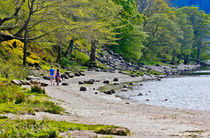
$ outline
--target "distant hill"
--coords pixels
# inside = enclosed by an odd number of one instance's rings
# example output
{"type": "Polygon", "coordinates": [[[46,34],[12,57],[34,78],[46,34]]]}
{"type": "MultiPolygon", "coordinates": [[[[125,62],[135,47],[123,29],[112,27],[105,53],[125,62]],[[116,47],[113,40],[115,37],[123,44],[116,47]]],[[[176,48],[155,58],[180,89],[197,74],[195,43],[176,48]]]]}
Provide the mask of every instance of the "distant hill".
{"type": "Polygon", "coordinates": [[[172,5],[173,6],[177,7],[190,6],[196,6],[200,8],[200,9],[205,11],[206,13],[210,14],[210,0],[168,0],[172,5]]]}

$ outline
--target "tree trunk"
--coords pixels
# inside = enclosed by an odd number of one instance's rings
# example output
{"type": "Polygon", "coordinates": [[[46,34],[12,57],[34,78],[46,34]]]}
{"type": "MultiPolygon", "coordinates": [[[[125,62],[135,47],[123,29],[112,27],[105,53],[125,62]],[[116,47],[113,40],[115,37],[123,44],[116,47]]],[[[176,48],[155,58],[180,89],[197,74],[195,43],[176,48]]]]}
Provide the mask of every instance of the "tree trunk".
{"type": "Polygon", "coordinates": [[[201,43],[200,41],[198,48],[196,61],[198,64],[200,60],[200,53],[201,47],[201,43]]]}
{"type": "Polygon", "coordinates": [[[65,58],[67,58],[69,54],[70,58],[71,58],[72,53],[74,44],[74,38],[71,40],[70,40],[68,49],[66,51],[64,55],[65,58]]]}
{"type": "Polygon", "coordinates": [[[25,28],[24,39],[24,44],[23,57],[23,65],[26,66],[27,62],[27,27],[25,28]]]}
{"type": "Polygon", "coordinates": [[[187,55],[185,55],[184,58],[184,64],[188,64],[188,62],[189,58],[188,60],[189,56],[187,55]]]}
{"type": "Polygon", "coordinates": [[[56,62],[59,63],[60,63],[62,54],[62,46],[61,48],[60,43],[57,47],[57,57],[56,62]]]}
{"type": "Polygon", "coordinates": [[[175,65],[175,57],[176,53],[175,48],[172,53],[172,57],[171,64],[174,65],[175,65]]]}
{"type": "Polygon", "coordinates": [[[91,43],[91,48],[90,61],[93,62],[94,62],[96,58],[96,54],[97,42],[96,40],[92,40],[91,43]]]}

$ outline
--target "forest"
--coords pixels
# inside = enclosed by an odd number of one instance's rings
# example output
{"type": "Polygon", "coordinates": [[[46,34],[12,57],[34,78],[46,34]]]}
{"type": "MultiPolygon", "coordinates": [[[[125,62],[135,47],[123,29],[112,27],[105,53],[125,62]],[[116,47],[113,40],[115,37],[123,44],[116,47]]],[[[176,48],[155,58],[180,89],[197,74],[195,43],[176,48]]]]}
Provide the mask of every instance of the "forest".
{"type": "Polygon", "coordinates": [[[158,63],[171,64],[178,64],[183,63],[187,64],[193,61],[198,63],[209,58],[208,52],[209,20],[209,15],[197,7],[170,8],[168,3],[163,0],[71,0],[63,0],[59,1],[53,0],[5,0],[0,2],[0,64],[7,64],[0,67],[0,74],[7,78],[11,68],[19,67],[30,65],[35,65],[39,66],[46,63],[58,63],[65,67],[78,64],[83,65],[92,64],[96,65],[101,64],[97,62],[98,53],[103,53],[103,50],[110,49],[119,54],[128,62],[139,65],[144,64],[154,64],[158,63]]]}

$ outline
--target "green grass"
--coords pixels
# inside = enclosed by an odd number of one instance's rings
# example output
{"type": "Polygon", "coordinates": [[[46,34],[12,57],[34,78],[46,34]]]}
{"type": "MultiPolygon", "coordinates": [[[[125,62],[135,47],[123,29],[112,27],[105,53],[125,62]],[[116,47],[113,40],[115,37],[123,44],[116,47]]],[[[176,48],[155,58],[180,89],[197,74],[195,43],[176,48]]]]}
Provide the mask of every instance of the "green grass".
{"type": "Polygon", "coordinates": [[[0,83],[0,114],[10,113],[19,114],[33,114],[37,111],[38,112],[39,111],[48,112],[56,114],[63,114],[61,113],[65,110],[62,108],[58,105],[50,101],[49,102],[50,98],[41,91],[41,93],[39,89],[26,90],[23,92],[22,88],[18,86],[10,85],[6,85],[1,82],[0,83]]]}
{"type": "Polygon", "coordinates": [[[125,71],[128,72],[128,75],[132,75],[141,76],[149,74],[154,75],[163,75],[165,74],[157,71],[152,70],[148,71],[142,70],[138,70],[140,71],[125,71]]]}
{"type": "MultiPolygon", "coordinates": [[[[84,124],[70,123],[65,121],[61,121],[43,120],[42,121],[27,119],[29,120],[14,120],[4,119],[0,119],[0,137],[24,137],[28,138],[38,137],[50,137],[54,138],[55,137],[59,137],[60,132],[64,132],[68,133],[69,131],[78,130],[89,130],[94,132],[100,134],[101,130],[108,130],[112,129],[114,130],[120,127],[115,126],[107,125],[88,125],[84,124]]],[[[126,130],[126,135],[129,135],[130,133],[128,129],[124,129],[126,130]]]]}

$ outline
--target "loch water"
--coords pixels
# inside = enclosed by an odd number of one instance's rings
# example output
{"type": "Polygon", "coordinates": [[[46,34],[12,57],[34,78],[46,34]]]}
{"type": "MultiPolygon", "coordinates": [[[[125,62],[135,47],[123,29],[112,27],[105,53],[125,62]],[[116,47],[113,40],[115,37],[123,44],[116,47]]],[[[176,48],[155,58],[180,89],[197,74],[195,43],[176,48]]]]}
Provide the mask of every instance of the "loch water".
{"type": "Polygon", "coordinates": [[[172,78],[164,78],[160,81],[156,80],[146,81],[137,83],[136,87],[134,87],[134,89],[129,91],[125,93],[125,92],[120,93],[120,96],[127,98],[134,101],[151,105],[160,106],[170,107],[184,109],[201,110],[206,111],[210,111],[210,75],[206,75],[208,71],[201,71],[201,74],[197,71],[198,72],[194,74],[199,74],[199,75],[183,76],[172,78]],[[204,72],[205,75],[201,75],[204,72]],[[140,84],[144,84],[141,87],[140,84]],[[141,92],[142,96],[139,95],[141,92]]]}

